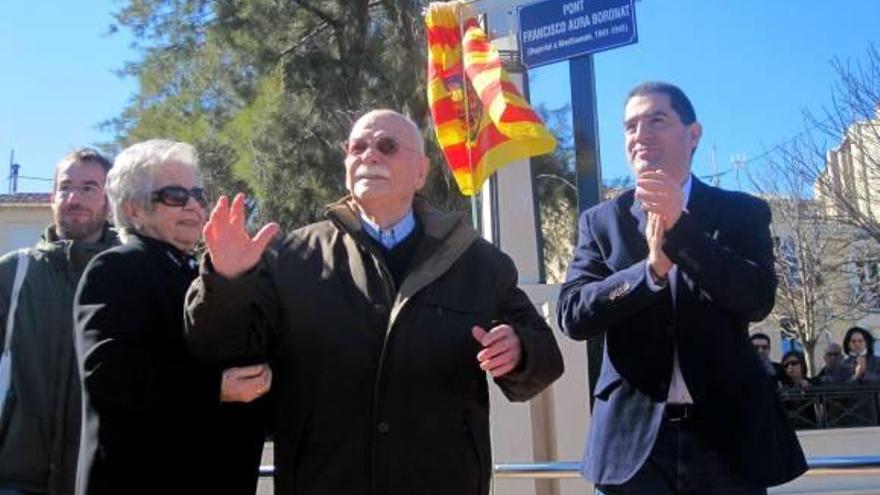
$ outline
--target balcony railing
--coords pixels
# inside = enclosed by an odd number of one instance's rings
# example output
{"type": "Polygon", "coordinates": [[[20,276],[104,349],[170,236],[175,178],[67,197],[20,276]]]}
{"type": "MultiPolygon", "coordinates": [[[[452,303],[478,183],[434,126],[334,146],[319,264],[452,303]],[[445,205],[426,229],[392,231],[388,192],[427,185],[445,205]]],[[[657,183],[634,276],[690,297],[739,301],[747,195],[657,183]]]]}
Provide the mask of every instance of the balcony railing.
{"type": "MultiPolygon", "coordinates": [[[[880,386],[816,385],[803,390],[781,390],[780,397],[794,426],[799,429],[822,429],[842,427],[877,426],[880,407],[880,386]]],[[[563,479],[568,478],[579,478],[583,463],[576,461],[558,461],[552,462],[518,463],[498,463],[494,465],[494,474],[496,478],[563,479]]],[[[847,457],[812,457],[807,460],[810,471],[814,473],[820,473],[825,470],[840,470],[851,471],[855,474],[868,470],[875,471],[880,467],[880,456],[851,456],[847,457]]],[[[260,467],[260,477],[272,477],[275,466],[265,465],[260,467]]]]}
{"type": "MultiPolygon", "coordinates": [[[[495,478],[561,479],[568,478],[579,478],[582,468],[582,463],[577,461],[563,461],[559,462],[513,463],[499,463],[494,465],[495,478]]],[[[880,456],[850,456],[846,457],[814,457],[807,460],[810,471],[816,473],[826,470],[844,470],[853,471],[854,474],[861,471],[880,468],[880,456]]],[[[260,466],[260,477],[272,477],[274,470],[274,466],[260,466]]]]}
{"type": "Polygon", "coordinates": [[[878,426],[878,408],[880,408],[880,386],[846,385],[815,385],[802,390],[794,389],[787,389],[780,391],[780,396],[792,424],[797,429],[826,429],[830,428],[878,426]]]}

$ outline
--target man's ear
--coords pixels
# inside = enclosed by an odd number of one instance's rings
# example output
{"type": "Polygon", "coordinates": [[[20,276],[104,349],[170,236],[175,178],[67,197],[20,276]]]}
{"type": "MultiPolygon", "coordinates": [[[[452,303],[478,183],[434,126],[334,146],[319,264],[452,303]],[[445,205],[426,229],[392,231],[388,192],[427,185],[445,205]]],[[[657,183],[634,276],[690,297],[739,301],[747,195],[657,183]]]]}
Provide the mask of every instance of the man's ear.
{"type": "Polygon", "coordinates": [[[111,219],[112,213],[111,211],[109,199],[105,193],[104,198],[104,205],[103,210],[105,219],[109,221],[111,219]]]}
{"type": "Polygon", "coordinates": [[[702,126],[697,120],[688,126],[688,132],[690,137],[691,143],[691,148],[693,151],[697,147],[702,134],[702,126]]]}
{"type": "Polygon", "coordinates": [[[429,173],[430,161],[428,157],[424,155],[420,156],[416,165],[417,167],[417,175],[415,179],[415,190],[417,191],[423,188],[426,182],[428,173],[429,173]]]}

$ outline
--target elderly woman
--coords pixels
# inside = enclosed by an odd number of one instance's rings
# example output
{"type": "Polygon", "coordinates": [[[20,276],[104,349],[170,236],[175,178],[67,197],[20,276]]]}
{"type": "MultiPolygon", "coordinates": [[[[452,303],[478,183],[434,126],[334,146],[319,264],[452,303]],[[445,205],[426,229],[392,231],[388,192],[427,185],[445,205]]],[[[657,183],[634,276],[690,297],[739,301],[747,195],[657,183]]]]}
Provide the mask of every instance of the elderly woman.
{"type": "Polygon", "coordinates": [[[230,424],[220,402],[248,402],[264,394],[271,384],[271,373],[265,364],[223,370],[197,362],[188,352],[183,335],[184,295],[198,268],[192,253],[200,237],[206,218],[206,202],[193,146],[182,143],[155,139],[134,145],[121,152],[107,178],[107,191],[115,223],[124,244],[98,255],[88,266],[78,288],[75,310],[77,347],[84,397],[84,419],[77,482],[77,494],[188,493],[254,493],[262,438],[258,433],[248,448],[234,440],[242,429],[253,431],[253,425],[230,424]],[[229,477],[243,469],[252,474],[249,489],[229,477]]]}

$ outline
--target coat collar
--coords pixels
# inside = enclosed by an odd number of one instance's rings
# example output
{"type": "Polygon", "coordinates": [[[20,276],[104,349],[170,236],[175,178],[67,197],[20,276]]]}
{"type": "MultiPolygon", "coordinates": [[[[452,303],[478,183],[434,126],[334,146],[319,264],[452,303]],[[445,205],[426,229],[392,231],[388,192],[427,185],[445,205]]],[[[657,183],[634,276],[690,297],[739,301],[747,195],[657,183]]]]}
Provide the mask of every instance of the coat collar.
{"type": "Polygon", "coordinates": [[[704,232],[710,233],[714,231],[716,227],[721,205],[720,197],[720,190],[708,185],[694,177],[691,193],[691,196],[686,209],[689,215],[694,219],[704,232]]]}
{"type": "Polygon", "coordinates": [[[109,223],[105,223],[101,237],[97,242],[93,243],[63,239],[58,236],[54,225],[49,225],[44,231],[36,246],[36,250],[45,253],[58,270],[68,270],[75,274],[81,273],[90,259],[100,252],[119,244],[119,240],[115,230],[110,227],[109,223]]]}
{"type": "Polygon", "coordinates": [[[631,215],[636,219],[638,232],[644,237],[646,230],[647,216],[645,211],[642,207],[640,201],[637,200],[634,195],[634,190],[629,191],[627,200],[632,202],[629,209],[631,215]]]}
{"type": "MultiPolygon", "coordinates": [[[[423,229],[424,235],[413,257],[408,274],[398,289],[390,319],[392,323],[410,297],[445,273],[479,237],[476,231],[465,222],[463,214],[444,212],[436,209],[423,197],[417,195],[413,202],[413,210],[423,229]]],[[[362,245],[367,245],[367,236],[360,221],[354,201],[349,195],[326,208],[326,216],[340,228],[348,233],[362,245]]]]}
{"type": "Polygon", "coordinates": [[[173,272],[180,272],[190,274],[195,274],[198,268],[198,264],[196,258],[193,253],[187,253],[180,250],[175,246],[162,240],[136,233],[132,233],[128,238],[126,243],[137,246],[161,260],[160,265],[173,272]]]}
{"type": "MultiPolygon", "coordinates": [[[[47,243],[66,242],[82,244],[88,244],[80,241],[72,241],[68,239],[63,239],[58,236],[56,228],[54,224],[50,224],[43,232],[40,239],[40,243],[49,244],[47,243]]],[[[119,243],[118,238],[115,230],[111,227],[109,223],[105,223],[102,228],[102,233],[100,239],[95,244],[101,245],[106,247],[110,247],[119,243]]]]}
{"type": "MultiPolygon", "coordinates": [[[[468,228],[463,222],[463,215],[459,213],[450,213],[437,210],[422,196],[416,195],[413,202],[413,212],[423,227],[425,236],[437,239],[445,239],[457,228],[461,226],[468,228]]],[[[353,198],[349,195],[328,206],[325,211],[326,216],[352,235],[361,236],[366,235],[353,198]]]]}

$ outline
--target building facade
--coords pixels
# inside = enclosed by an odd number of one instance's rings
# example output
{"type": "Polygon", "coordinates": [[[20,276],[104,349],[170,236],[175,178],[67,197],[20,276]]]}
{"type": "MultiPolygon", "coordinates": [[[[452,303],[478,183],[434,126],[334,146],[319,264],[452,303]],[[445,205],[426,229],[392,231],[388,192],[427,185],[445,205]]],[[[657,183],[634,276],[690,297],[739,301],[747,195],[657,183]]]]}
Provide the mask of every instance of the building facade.
{"type": "Polygon", "coordinates": [[[15,249],[33,246],[47,226],[52,223],[51,198],[51,193],[16,193],[0,195],[0,253],[5,253],[15,249]]]}

